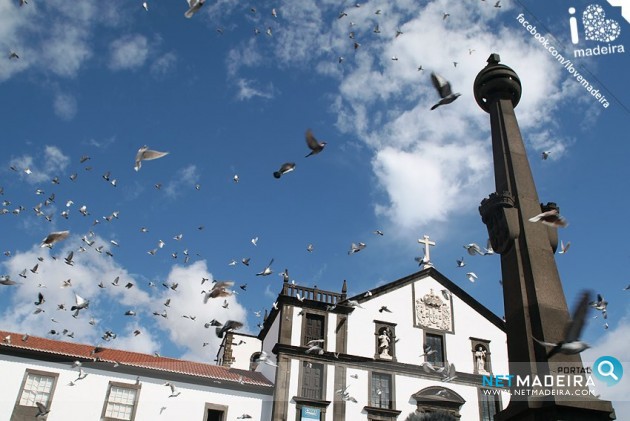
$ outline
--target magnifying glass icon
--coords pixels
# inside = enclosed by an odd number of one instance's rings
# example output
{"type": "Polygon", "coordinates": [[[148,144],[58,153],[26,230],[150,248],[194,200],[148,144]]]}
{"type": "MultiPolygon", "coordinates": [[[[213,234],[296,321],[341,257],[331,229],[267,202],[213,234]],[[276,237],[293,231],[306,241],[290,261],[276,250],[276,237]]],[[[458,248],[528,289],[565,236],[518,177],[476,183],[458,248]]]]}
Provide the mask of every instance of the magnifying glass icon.
{"type": "Polygon", "coordinates": [[[616,381],[620,380],[614,372],[614,367],[612,362],[605,360],[603,361],[602,361],[597,365],[597,369],[600,375],[606,377],[610,376],[611,377],[616,381]],[[607,367],[609,369],[605,370],[604,371],[603,367],[607,367]]]}

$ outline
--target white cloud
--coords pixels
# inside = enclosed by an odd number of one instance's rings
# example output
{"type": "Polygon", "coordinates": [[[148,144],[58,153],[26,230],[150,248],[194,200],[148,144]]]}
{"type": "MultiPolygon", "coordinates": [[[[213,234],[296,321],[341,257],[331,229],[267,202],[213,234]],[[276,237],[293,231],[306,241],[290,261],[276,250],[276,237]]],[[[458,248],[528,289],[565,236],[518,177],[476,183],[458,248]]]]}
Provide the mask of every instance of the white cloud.
{"type": "Polygon", "coordinates": [[[55,176],[62,172],[67,167],[70,162],[70,158],[64,154],[58,147],[48,145],[44,147],[43,152],[37,160],[31,155],[26,154],[21,156],[12,158],[8,164],[15,168],[23,179],[32,185],[44,181],[49,181],[55,176]],[[31,170],[31,174],[27,174],[23,171],[27,169],[31,170]]]}
{"type": "Polygon", "coordinates": [[[91,57],[92,53],[88,43],[89,36],[87,28],[69,23],[56,23],[51,29],[51,37],[44,41],[41,46],[41,50],[37,55],[41,58],[39,64],[50,70],[59,76],[72,77],[76,76],[79,70],[85,61],[91,57]]]}
{"type": "MultiPolygon", "coordinates": [[[[19,252],[3,263],[5,271],[12,279],[24,282],[13,287],[12,306],[3,313],[3,329],[43,336],[48,336],[51,329],[60,332],[64,329],[74,333],[74,339],[79,342],[96,343],[106,329],[111,329],[114,324],[114,315],[111,310],[116,302],[125,305],[148,305],[150,299],[147,293],[138,288],[125,289],[124,285],[128,282],[134,282],[133,278],[111,258],[104,254],[97,253],[92,249],[82,253],[77,251],[81,242],[77,236],[72,236],[51,250],[34,245],[31,249],[24,252],[19,252]],[[91,302],[88,309],[82,310],[77,318],[73,318],[69,307],[75,304],[75,293],[91,302]],[[33,313],[37,307],[33,304],[40,292],[44,295],[45,303],[38,307],[45,311],[38,314],[33,313]],[[71,250],[75,251],[73,266],[67,265],[64,259],[71,250]],[[116,276],[120,277],[120,287],[113,287],[110,283],[116,276]],[[88,323],[91,316],[101,321],[94,327],[88,323]],[[19,275],[25,268],[27,279],[22,279],[19,275]],[[69,279],[71,283],[71,287],[61,287],[69,279]],[[60,310],[56,307],[62,303],[67,310],[60,310]],[[29,271],[37,264],[37,274],[29,271]],[[97,286],[102,281],[107,287],[102,289],[97,286]],[[39,262],[38,257],[44,258],[39,262]]],[[[95,237],[96,244],[107,244],[101,238],[95,237]]]]}
{"type": "Polygon", "coordinates": [[[167,309],[168,318],[156,317],[159,326],[164,330],[168,331],[170,340],[186,349],[183,358],[199,361],[208,361],[210,356],[214,358],[218,349],[221,339],[217,337],[214,327],[205,328],[204,324],[214,319],[222,323],[228,320],[246,321],[246,311],[237,301],[236,295],[225,298],[213,298],[204,305],[201,291],[211,289],[211,282],[201,284],[202,278],[214,279],[208,270],[205,261],[198,261],[188,266],[174,266],[168,276],[168,282],[177,282],[179,287],[174,291],[164,289],[157,300],[159,304],[154,310],[161,311],[166,308],[162,305],[167,298],[171,299],[170,305],[167,309]],[[226,299],[229,304],[227,309],[221,306],[226,299]],[[195,321],[184,317],[184,315],[196,317],[195,321]],[[203,346],[203,342],[209,342],[207,346],[203,346]]]}
{"type": "Polygon", "coordinates": [[[191,164],[179,170],[178,170],[173,179],[169,181],[163,189],[163,190],[168,197],[173,198],[177,197],[183,193],[184,189],[193,191],[200,178],[200,176],[196,165],[191,164]]]}
{"type": "Polygon", "coordinates": [[[627,345],[627,341],[621,338],[626,338],[630,337],[630,312],[627,312],[625,316],[621,318],[615,328],[605,331],[604,334],[591,343],[592,347],[584,351],[581,355],[585,365],[592,365],[600,356],[612,356],[618,359],[622,364],[624,372],[619,384],[609,386],[599,381],[594,375],[595,385],[595,394],[600,394],[601,399],[612,401],[618,418],[630,413],[630,402],[628,399],[628,386],[630,383],[630,349],[627,345]]]}
{"type": "Polygon", "coordinates": [[[153,76],[157,78],[163,77],[168,74],[174,71],[177,63],[177,56],[173,52],[169,52],[164,54],[159,57],[151,64],[150,71],[153,76]]]}
{"type": "Polygon", "coordinates": [[[268,87],[265,89],[260,89],[252,87],[253,81],[244,79],[237,79],[237,83],[239,90],[236,96],[238,100],[248,100],[255,97],[259,97],[269,99],[273,98],[274,92],[273,84],[269,83],[268,87]]]}
{"type": "Polygon", "coordinates": [[[136,69],[144,65],[149,55],[149,43],[145,36],[138,34],[124,36],[114,41],[110,45],[110,58],[109,67],[113,70],[129,70],[136,69]]]}
{"type": "Polygon", "coordinates": [[[55,96],[53,104],[53,108],[56,115],[60,118],[64,120],[72,120],[76,116],[77,110],[77,104],[76,99],[74,96],[67,94],[62,94],[60,93],[55,96]]]}
{"type": "Polygon", "coordinates": [[[165,281],[166,285],[179,284],[174,290],[160,285],[148,292],[141,284],[142,280],[119,265],[114,258],[98,253],[94,250],[99,244],[107,246],[108,242],[95,235],[93,247],[87,247],[77,235],[71,235],[67,240],[54,246],[52,250],[35,245],[26,251],[16,253],[2,264],[2,271],[21,284],[4,287],[4,294],[10,294],[11,305],[3,311],[3,329],[22,333],[67,340],[60,335],[50,334],[51,328],[60,333],[65,329],[74,334],[74,342],[100,344],[109,347],[148,353],[159,352],[163,341],[157,339],[166,332],[172,342],[183,350],[183,358],[207,362],[210,355],[214,358],[221,340],[217,336],[214,327],[206,328],[204,324],[214,319],[223,323],[230,319],[246,322],[246,311],[237,301],[237,295],[224,298],[211,299],[204,305],[201,291],[211,288],[212,275],[208,270],[205,261],[199,261],[187,266],[174,265],[165,281]],[[89,307],[81,312],[77,318],[73,318],[70,308],[75,302],[75,293],[90,301],[89,307]],[[118,335],[116,339],[105,342],[101,337],[107,329],[118,335]],[[67,265],[63,258],[74,249],[73,266],[67,265]],[[34,305],[40,291],[46,300],[41,306],[34,305]],[[161,312],[167,310],[168,318],[152,315],[154,311],[161,312]],[[126,310],[134,310],[137,316],[124,316],[126,310]],[[71,287],[61,287],[66,280],[71,280],[71,287]],[[86,246],[87,252],[78,252],[80,245],[86,246]],[[163,305],[167,298],[171,300],[169,308],[163,305]],[[57,310],[58,304],[64,304],[66,310],[57,310]],[[45,311],[38,314],[32,313],[39,307],[45,311]],[[26,268],[26,279],[18,276],[26,268]],[[222,307],[225,298],[229,304],[227,309],[222,307]],[[111,284],[119,276],[118,287],[111,284]],[[37,274],[30,271],[37,263],[37,274]],[[95,326],[88,323],[91,318],[96,320],[95,326]],[[202,285],[202,277],[211,279],[202,285]],[[182,316],[195,316],[195,321],[182,316]],[[128,283],[134,284],[131,288],[124,287],[128,283]],[[132,333],[137,329],[141,331],[139,335],[132,333]],[[102,282],[104,289],[98,286],[102,282]]]}
{"type": "Polygon", "coordinates": [[[373,154],[373,170],[386,199],[375,202],[375,213],[388,216],[396,232],[447,219],[457,212],[467,212],[492,190],[492,173],[488,115],[478,107],[471,92],[475,76],[483,68],[490,53],[499,52],[503,61],[515,69],[522,81],[524,94],[516,110],[526,144],[538,151],[543,148],[551,150],[558,159],[574,141],[560,135],[560,129],[553,119],[554,111],[564,102],[585,94],[568,83],[561,67],[517,22],[513,25],[497,25],[497,19],[511,13],[511,5],[507,4],[499,10],[486,1],[468,4],[436,0],[421,6],[411,0],[403,0],[382,6],[383,14],[376,16],[373,7],[346,7],[347,17],[329,20],[341,11],[337,2],[308,0],[299,2],[284,1],[279,7],[282,18],[292,22],[300,22],[300,26],[283,26],[274,32],[273,42],[249,41],[231,51],[227,63],[230,77],[240,82],[241,96],[254,95],[245,73],[248,68],[264,65],[313,69],[338,84],[338,91],[331,101],[331,111],[337,115],[337,128],[365,142],[373,154]],[[462,96],[453,104],[430,111],[439,98],[429,79],[432,70],[445,77],[462,96]],[[348,36],[351,30],[361,46],[355,51],[348,36]],[[443,19],[444,10],[449,10],[450,18],[443,19]],[[372,32],[378,22],[381,34],[372,32]],[[338,63],[338,56],[346,57],[342,64],[338,63]],[[403,34],[395,37],[397,29],[403,34]]]}

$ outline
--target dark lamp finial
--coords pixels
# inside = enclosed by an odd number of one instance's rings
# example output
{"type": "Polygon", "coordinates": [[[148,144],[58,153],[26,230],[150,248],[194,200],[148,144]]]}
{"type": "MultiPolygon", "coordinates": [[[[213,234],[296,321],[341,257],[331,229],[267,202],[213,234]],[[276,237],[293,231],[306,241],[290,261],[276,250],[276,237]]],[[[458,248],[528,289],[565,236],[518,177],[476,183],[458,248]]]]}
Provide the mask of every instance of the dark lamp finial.
{"type": "Polygon", "coordinates": [[[492,53],[489,57],[487,61],[488,65],[494,65],[499,64],[500,60],[500,55],[496,53],[492,53]]]}

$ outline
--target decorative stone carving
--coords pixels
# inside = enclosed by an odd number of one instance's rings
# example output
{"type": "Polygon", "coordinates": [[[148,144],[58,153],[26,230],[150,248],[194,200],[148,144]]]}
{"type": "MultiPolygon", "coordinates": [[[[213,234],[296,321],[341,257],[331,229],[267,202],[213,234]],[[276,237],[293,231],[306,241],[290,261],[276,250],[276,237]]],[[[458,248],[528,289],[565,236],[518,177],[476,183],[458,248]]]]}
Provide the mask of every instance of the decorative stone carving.
{"type": "Polygon", "coordinates": [[[435,295],[432,288],[429,293],[418,299],[416,299],[415,306],[416,325],[423,328],[429,328],[444,331],[452,332],[452,323],[450,301],[444,302],[440,296],[435,295]]]}
{"type": "Polygon", "coordinates": [[[504,192],[501,194],[497,193],[493,193],[487,198],[482,201],[479,210],[483,222],[487,227],[490,240],[492,247],[497,253],[502,254],[509,250],[520,233],[518,214],[518,210],[515,206],[515,200],[509,192],[504,192]]]}

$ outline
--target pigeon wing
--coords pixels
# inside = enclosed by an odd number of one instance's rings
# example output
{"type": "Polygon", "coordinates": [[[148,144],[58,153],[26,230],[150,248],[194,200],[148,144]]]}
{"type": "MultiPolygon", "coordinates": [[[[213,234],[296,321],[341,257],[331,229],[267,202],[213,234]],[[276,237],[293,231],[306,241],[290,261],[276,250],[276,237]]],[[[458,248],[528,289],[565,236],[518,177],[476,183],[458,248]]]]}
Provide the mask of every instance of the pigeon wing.
{"type": "Polygon", "coordinates": [[[565,342],[571,342],[579,340],[582,331],[585,324],[588,307],[590,292],[588,291],[584,291],[580,299],[579,303],[574,312],[572,316],[572,321],[568,324],[566,333],[565,338],[565,342]]]}
{"type": "Polygon", "coordinates": [[[319,142],[317,140],[314,136],[310,128],[306,132],[305,137],[307,145],[311,150],[316,150],[320,148],[319,142]]]}
{"type": "Polygon", "coordinates": [[[163,152],[146,149],[142,154],[141,160],[152,160],[160,158],[170,153],[168,152],[163,152]]]}
{"type": "Polygon", "coordinates": [[[81,306],[83,306],[86,302],[86,300],[75,293],[75,295],[76,305],[80,307],[81,306]]]}
{"type": "Polygon", "coordinates": [[[452,94],[450,83],[445,79],[439,75],[432,73],[431,76],[432,82],[434,86],[438,92],[441,98],[444,98],[452,94]]]}

